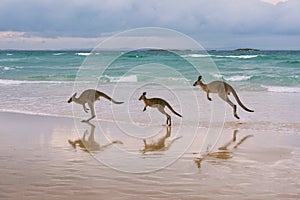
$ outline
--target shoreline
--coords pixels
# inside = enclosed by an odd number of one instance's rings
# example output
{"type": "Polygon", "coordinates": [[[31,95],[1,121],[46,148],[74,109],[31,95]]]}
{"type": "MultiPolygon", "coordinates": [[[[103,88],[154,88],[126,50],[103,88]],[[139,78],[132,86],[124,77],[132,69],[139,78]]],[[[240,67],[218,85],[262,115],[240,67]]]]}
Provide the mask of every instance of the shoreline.
{"type": "MultiPolygon", "coordinates": [[[[249,118],[237,120],[231,116],[230,108],[226,109],[225,117],[223,125],[223,129],[232,129],[236,128],[240,129],[251,130],[251,129],[265,131],[270,131],[274,130],[275,131],[284,132],[292,134],[300,133],[300,123],[294,122],[282,122],[260,121],[254,121],[249,118]]],[[[23,112],[21,111],[0,111],[0,115],[18,115],[26,117],[38,117],[54,119],[59,118],[57,119],[71,120],[73,123],[76,119],[80,124],[83,117],[65,116],[51,114],[23,112]]],[[[102,119],[97,118],[90,121],[96,123],[102,122],[107,123],[115,123],[115,119],[102,119]]],[[[211,126],[211,122],[205,121],[200,122],[198,128],[208,128],[211,126]]],[[[124,121],[118,121],[118,123],[130,124],[130,122],[124,121]]]]}

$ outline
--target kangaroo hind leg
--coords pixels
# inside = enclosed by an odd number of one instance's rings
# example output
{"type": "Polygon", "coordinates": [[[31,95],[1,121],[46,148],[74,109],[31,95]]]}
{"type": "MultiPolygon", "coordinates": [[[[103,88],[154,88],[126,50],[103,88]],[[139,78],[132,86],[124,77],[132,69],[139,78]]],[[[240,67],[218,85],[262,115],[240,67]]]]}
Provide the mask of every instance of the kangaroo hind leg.
{"type": "Polygon", "coordinates": [[[160,105],[157,107],[159,111],[167,117],[166,124],[169,126],[171,126],[171,116],[165,112],[164,107],[160,105]]]}
{"type": "Polygon", "coordinates": [[[233,109],[234,118],[235,117],[238,119],[240,119],[236,112],[237,108],[237,106],[228,98],[227,94],[223,93],[219,93],[219,97],[229,104],[233,109]]]}
{"type": "Polygon", "coordinates": [[[91,117],[86,120],[82,120],[82,122],[88,122],[92,119],[95,118],[96,114],[95,116],[94,104],[92,103],[88,103],[88,105],[91,111],[91,117]]]}

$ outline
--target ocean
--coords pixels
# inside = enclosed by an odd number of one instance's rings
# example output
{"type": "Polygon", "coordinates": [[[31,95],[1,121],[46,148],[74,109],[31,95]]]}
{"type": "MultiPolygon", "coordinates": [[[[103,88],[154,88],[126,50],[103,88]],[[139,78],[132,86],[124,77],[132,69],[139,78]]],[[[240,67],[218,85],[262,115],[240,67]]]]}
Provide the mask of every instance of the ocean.
{"type": "MultiPolygon", "coordinates": [[[[124,112],[140,112],[143,108],[143,104],[137,100],[139,96],[146,89],[149,97],[156,96],[162,96],[169,99],[179,111],[183,111],[180,105],[185,104],[190,106],[196,102],[190,98],[184,98],[184,102],[176,97],[179,93],[186,97],[192,91],[205,96],[204,92],[192,85],[200,73],[203,77],[204,82],[209,82],[213,80],[223,80],[229,82],[245,100],[244,104],[254,107],[248,100],[248,96],[281,94],[283,96],[300,93],[300,51],[210,51],[206,52],[198,51],[183,51],[145,50],[132,51],[103,51],[95,52],[75,50],[67,51],[0,51],[0,112],[11,112],[70,117],[74,116],[74,109],[78,109],[79,116],[88,118],[89,114],[84,113],[79,105],[70,106],[67,102],[68,98],[76,91],[79,95],[85,88],[96,88],[119,100],[128,102],[127,108],[124,112]]],[[[98,113],[105,113],[108,102],[103,105],[99,104],[98,113]]],[[[111,116],[99,114],[97,118],[111,120],[111,116]]],[[[120,120],[126,121],[126,116],[120,120]]],[[[207,99],[200,100],[206,103],[207,99]]]]}

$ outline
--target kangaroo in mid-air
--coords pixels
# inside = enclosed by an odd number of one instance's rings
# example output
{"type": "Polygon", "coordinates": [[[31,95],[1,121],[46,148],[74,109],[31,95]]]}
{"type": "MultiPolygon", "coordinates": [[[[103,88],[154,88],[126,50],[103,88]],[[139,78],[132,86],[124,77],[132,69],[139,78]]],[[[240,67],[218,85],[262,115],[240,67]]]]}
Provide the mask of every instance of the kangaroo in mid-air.
{"type": "Polygon", "coordinates": [[[95,114],[94,105],[95,101],[100,100],[100,97],[103,97],[107,99],[116,104],[121,104],[124,102],[117,102],[107,95],[101,92],[94,89],[88,89],[84,91],[83,91],[81,95],[77,98],[76,97],[77,93],[73,94],[73,95],[68,101],[68,103],[71,103],[72,101],[79,104],[83,106],[84,111],[87,113],[89,109],[86,108],[85,104],[87,103],[91,111],[91,117],[86,120],[82,120],[82,122],[88,122],[96,116],[95,114]]]}
{"type": "Polygon", "coordinates": [[[143,112],[146,111],[147,106],[151,107],[156,108],[163,114],[167,117],[166,124],[169,126],[171,126],[171,116],[167,113],[166,113],[164,109],[166,105],[174,114],[175,114],[180,117],[183,117],[173,109],[168,102],[163,99],[159,98],[152,98],[148,99],[146,96],[146,92],[142,92],[144,93],[140,96],[139,100],[143,100],[145,104],[143,111],[143,112]]]}
{"type": "Polygon", "coordinates": [[[207,93],[207,98],[210,102],[211,101],[213,100],[209,97],[209,93],[217,93],[221,99],[222,99],[226,102],[233,108],[234,116],[235,117],[238,119],[239,119],[239,117],[236,112],[237,107],[228,97],[228,96],[230,93],[231,92],[235,98],[238,104],[245,110],[249,112],[254,112],[254,111],[249,109],[245,106],[243,105],[238,96],[236,92],[233,88],[232,86],[231,86],[227,83],[223,81],[214,81],[207,84],[205,84],[201,81],[202,77],[203,76],[199,76],[197,81],[192,85],[195,86],[199,85],[202,89],[204,91],[207,93]]]}

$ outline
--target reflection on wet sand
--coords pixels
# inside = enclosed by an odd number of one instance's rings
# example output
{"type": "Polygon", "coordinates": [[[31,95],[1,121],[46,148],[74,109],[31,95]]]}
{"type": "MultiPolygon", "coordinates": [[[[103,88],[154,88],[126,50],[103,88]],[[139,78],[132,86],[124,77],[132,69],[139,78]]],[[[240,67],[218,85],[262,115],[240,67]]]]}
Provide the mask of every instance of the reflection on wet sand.
{"type": "Polygon", "coordinates": [[[171,136],[171,128],[170,126],[166,126],[166,135],[165,133],[164,137],[160,138],[155,141],[150,142],[152,143],[147,143],[147,142],[144,138],[143,143],[144,141],[144,147],[141,151],[144,155],[147,152],[160,151],[164,151],[168,150],[171,145],[178,139],[181,137],[179,137],[173,138],[167,145],[165,140],[171,136]]]}
{"type": "Polygon", "coordinates": [[[96,126],[93,124],[89,122],[83,122],[90,126],[90,134],[87,140],[86,137],[87,133],[88,135],[88,130],[85,130],[83,136],[83,137],[73,141],[69,140],[68,141],[75,150],[78,145],[83,151],[89,152],[93,152],[102,150],[105,148],[114,144],[124,144],[120,141],[113,141],[110,143],[100,146],[100,144],[99,143],[95,141],[95,130],[96,126]]]}
{"type": "Polygon", "coordinates": [[[218,148],[218,151],[214,152],[207,153],[207,154],[200,158],[197,158],[194,160],[197,165],[198,169],[199,167],[200,169],[202,160],[206,158],[206,157],[210,157],[214,158],[228,160],[226,159],[231,159],[233,156],[233,152],[246,140],[251,137],[253,137],[253,135],[248,135],[242,138],[239,142],[234,145],[232,149],[228,149],[230,145],[231,145],[236,142],[237,134],[238,130],[234,130],[232,139],[224,145],[218,148]]]}

